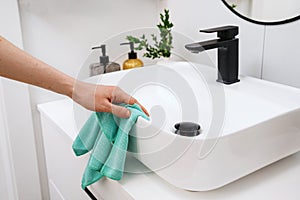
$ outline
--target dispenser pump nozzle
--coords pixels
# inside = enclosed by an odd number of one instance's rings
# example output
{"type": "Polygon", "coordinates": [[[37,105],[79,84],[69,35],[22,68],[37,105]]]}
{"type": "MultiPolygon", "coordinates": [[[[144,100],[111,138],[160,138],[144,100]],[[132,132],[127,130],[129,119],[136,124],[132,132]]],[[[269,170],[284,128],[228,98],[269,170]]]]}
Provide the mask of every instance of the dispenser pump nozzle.
{"type": "Polygon", "coordinates": [[[107,65],[109,62],[109,56],[106,56],[106,45],[104,44],[101,45],[96,47],[92,47],[92,50],[97,49],[101,49],[102,51],[102,56],[100,56],[100,63],[104,64],[102,65],[107,65]]]}
{"type": "Polygon", "coordinates": [[[137,54],[138,53],[134,52],[134,43],[133,42],[130,42],[126,43],[122,43],[119,45],[130,45],[130,52],[128,54],[128,58],[131,59],[137,59],[137,54]]]}

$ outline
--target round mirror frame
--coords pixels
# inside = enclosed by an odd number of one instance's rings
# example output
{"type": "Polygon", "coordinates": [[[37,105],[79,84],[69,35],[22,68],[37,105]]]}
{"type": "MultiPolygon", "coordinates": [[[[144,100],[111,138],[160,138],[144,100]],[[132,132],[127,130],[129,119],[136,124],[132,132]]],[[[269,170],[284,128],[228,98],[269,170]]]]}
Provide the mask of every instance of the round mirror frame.
{"type": "Polygon", "coordinates": [[[227,8],[233,12],[235,14],[241,18],[245,20],[256,24],[265,25],[277,25],[284,24],[295,21],[299,19],[300,19],[300,13],[298,16],[290,18],[285,20],[270,22],[258,21],[245,16],[241,14],[229,5],[226,1],[227,0],[221,0],[227,8]]]}

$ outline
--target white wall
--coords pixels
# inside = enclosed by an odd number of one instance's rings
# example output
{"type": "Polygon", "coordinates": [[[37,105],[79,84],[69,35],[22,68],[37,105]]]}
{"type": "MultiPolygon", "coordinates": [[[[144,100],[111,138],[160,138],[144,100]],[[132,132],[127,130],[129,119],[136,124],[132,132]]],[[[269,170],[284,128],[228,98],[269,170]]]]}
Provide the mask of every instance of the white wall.
{"type": "MultiPolygon", "coordinates": [[[[91,0],[81,1],[65,0],[61,1],[57,0],[19,0],[21,16],[22,28],[24,43],[25,50],[37,57],[70,75],[76,76],[82,64],[90,53],[92,46],[97,45],[101,42],[119,33],[124,31],[141,27],[146,27],[155,25],[157,21],[157,0],[130,0],[126,1],[122,0],[91,0]]],[[[117,47],[108,47],[108,51],[111,50],[117,47]]]]}
{"type": "MultiPolygon", "coordinates": [[[[1,143],[0,162],[1,178],[0,182],[1,188],[0,199],[41,199],[40,186],[39,181],[37,161],[36,156],[35,141],[31,114],[29,94],[27,85],[4,79],[0,79],[0,123],[1,127],[0,134],[1,143]]],[[[22,41],[19,16],[17,1],[15,0],[0,0],[0,34],[21,48],[22,48],[22,41]]]]}
{"type": "Polygon", "coordinates": [[[2,98],[3,96],[3,88],[1,80],[0,82],[0,178],[0,199],[14,200],[17,199],[17,191],[15,175],[14,173],[13,166],[12,156],[10,143],[9,139],[8,134],[9,133],[6,121],[4,98],[2,98]]]}
{"type": "Polygon", "coordinates": [[[300,57],[299,51],[300,41],[299,37],[300,33],[300,20],[294,22],[282,25],[275,26],[271,26],[267,27],[266,32],[265,50],[264,55],[264,60],[263,79],[272,81],[300,88],[300,57]]]}

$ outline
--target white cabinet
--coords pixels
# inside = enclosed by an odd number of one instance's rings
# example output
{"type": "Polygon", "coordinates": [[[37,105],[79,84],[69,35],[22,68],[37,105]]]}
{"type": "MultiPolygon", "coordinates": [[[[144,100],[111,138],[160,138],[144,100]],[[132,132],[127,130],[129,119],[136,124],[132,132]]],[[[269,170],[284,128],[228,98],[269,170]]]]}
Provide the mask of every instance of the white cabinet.
{"type": "Polygon", "coordinates": [[[61,130],[50,118],[45,115],[45,113],[41,112],[41,118],[45,151],[46,161],[48,176],[50,195],[52,200],[70,199],[74,200],[78,199],[82,200],[86,199],[88,200],[89,198],[81,188],[81,177],[85,167],[85,164],[88,158],[85,156],[79,158],[75,157],[71,147],[72,147],[72,139],[61,130]]]}
{"type": "MultiPolygon", "coordinates": [[[[40,112],[42,128],[48,178],[49,188],[51,200],[86,200],[90,199],[86,193],[81,188],[81,178],[89,158],[89,154],[78,157],[75,156],[72,149],[72,144],[78,132],[77,124],[74,119],[74,109],[72,101],[68,99],[65,99],[37,105],[40,112]]],[[[107,200],[131,200],[133,199],[125,190],[119,182],[104,178],[103,178],[88,188],[96,197],[98,200],[102,199],[107,200]]],[[[81,116],[83,121],[86,116],[81,116]]]]}

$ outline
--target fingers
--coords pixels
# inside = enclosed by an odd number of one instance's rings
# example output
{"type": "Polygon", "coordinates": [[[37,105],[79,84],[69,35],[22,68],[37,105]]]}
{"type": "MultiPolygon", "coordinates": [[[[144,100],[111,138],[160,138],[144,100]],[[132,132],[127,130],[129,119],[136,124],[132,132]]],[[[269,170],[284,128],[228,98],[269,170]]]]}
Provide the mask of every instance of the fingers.
{"type": "Polygon", "coordinates": [[[130,102],[131,96],[129,95],[121,89],[118,87],[114,87],[112,93],[112,102],[117,103],[126,103],[128,104],[130,102]]]}
{"type": "Polygon", "coordinates": [[[112,104],[111,103],[111,108],[110,112],[117,116],[121,118],[129,118],[131,113],[130,112],[129,110],[124,107],[112,104]]]}
{"type": "Polygon", "coordinates": [[[149,114],[147,111],[137,100],[126,93],[123,90],[116,86],[112,86],[96,85],[80,82],[76,86],[76,90],[73,91],[72,99],[87,109],[98,112],[108,112],[112,113],[117,116],[122,118],[126,118],[130,117],[130,111],[122,106],[115,105],[115,104],[122,103],[131,104],[137,103],[145,113],[149,116],[149,114]]]}
{"type": "Polygon", "coordinates": [[[130,105],[131,103],[131,105],[136,103],[137,104],[140,106],[144,113],[148,116],[150,116],[148,112],[145,107],[140,104],[135,98],[131,97],[129,103],[130,105]]]}
{"type": "Polygon", "coordinates": [[[143,106],[133,97],[124,92],[123,90],[118,87],[117,86],[114,90],[113,94],[114,98],[113,97],[114,101],[114,102],[119,103],[124,103],[131,104],[131,105],[136,103],[137,104],[140,106],[144,113],[148,115],[149,116],[150,116],[148,112],[144,106],[143,106]]]}
{"type": "MultiPolygon", "coordinates": [[[[131,114],[129,110],[127,108],[113,104],[111,104],[111,109],[109,110],[108,111],[121,118],[129,118],[131,114]]],[[[138,104],[145,113],[146,114],[149,116],[150,116],[146,109],[142,106],[143,105],[138,104]]]]}
{"type": "Polygon", "coordinates": [[[147,111],[145,107],[138,103],[138,104],[146,115],[149,117],[150,117],[150,115],[148,111],[147,111]]]}

